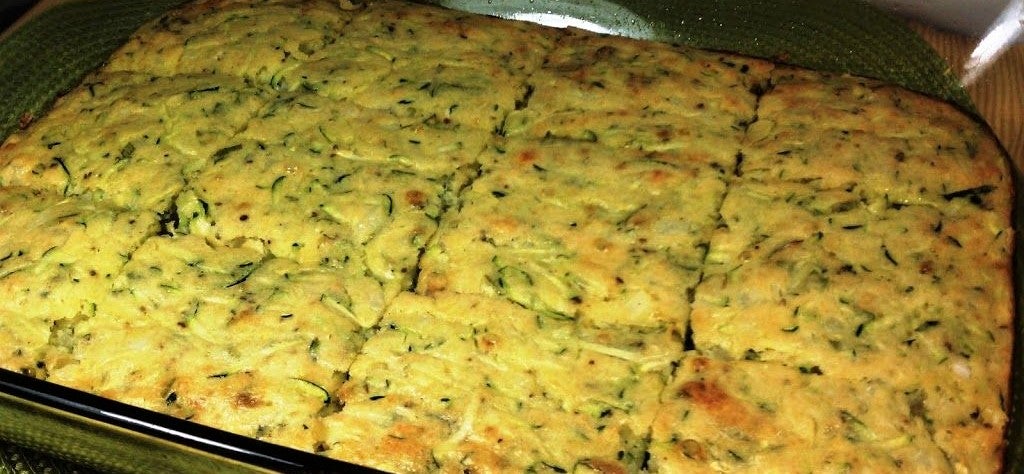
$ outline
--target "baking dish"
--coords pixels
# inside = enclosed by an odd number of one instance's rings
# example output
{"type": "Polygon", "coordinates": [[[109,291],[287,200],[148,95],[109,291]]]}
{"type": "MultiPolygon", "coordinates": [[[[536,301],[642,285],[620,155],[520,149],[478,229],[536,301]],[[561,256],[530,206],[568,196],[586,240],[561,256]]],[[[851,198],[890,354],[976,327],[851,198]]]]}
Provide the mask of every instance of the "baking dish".
{"type": "Polygon", "coordinates": [[[359,468],[318,456],[221,431],[38,380],[5,370],[0,370],[0,438],[24,446],[107,471],[134,472],[336,472],[340,469],[352,470],[359,468]]]}
{"type": "MultiPolygon", "coordinates": [[[[960,103],[964,108],[969,106],[938,65],[942,62],[924,52],[920,56],[894,50],[893,44],[904,48],[917,37],[901,29],[895,21],[857,4],[846,6],[815,3],[813,9],[807,4],[799,16],[788,16],[764,3],[719,1],[689,7],[677,5],[667,7],[651,2],[618,3],[602,2],[535,2],[523,3],[446,2],[447,6],[504,16],[601,28],[606,31],[776,58],[820,69],[844,70],[885,79],[960,103]],[[786,30],[805,35],[831,28],[856,28],[872,39],[859,40],[853,45],[821,41],[816,49],[806,50],[791,36],[780,36],[778,32],[786,30]],[[827,22],[841,22],[840,18],[855,18],[882,32],[875,31],[862,25],[829,26],[827,22]]],[[[58,454],[107,470],[168,470],[181,471],[262,468],[274,470],[339,470],[347,466],[310,455],[274,447],[100,399],[15,374],[5,373],[1,408],[4,421],[0,435],[15,442],[58,454]]],[[[1007,467],[1011,473],[1019,467],[1016,443],[1009,443],[1007,467]]],[[[1015,415],[1009,431],[1012,440],[1020,430],[1015,415]]],[[[20,109],[12,113],[20,118],[20,109]]]]}

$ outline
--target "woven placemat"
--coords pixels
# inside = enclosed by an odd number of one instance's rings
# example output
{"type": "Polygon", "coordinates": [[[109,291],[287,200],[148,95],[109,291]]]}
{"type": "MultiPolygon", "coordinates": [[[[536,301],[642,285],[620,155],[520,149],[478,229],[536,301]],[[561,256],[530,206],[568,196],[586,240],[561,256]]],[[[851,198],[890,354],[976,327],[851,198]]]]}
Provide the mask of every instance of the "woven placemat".
{"type": "Polygon", "coordinates": [[[45,454],[4,443],[0,443],[0,474],[95,474],[93,470],[55,459],[45,454]]]}
{"type": "Polygon", "coordinates": [[[97,67],[143,23],[182,3],[183,0],[88,0],[57,5],[25,24],[0,43],[0,69],[6,77],[6,86],[0,89],[0,138],[5,138],[23,121],[39,114],[60,94],[70,89],[89,71],[97,67]]]}

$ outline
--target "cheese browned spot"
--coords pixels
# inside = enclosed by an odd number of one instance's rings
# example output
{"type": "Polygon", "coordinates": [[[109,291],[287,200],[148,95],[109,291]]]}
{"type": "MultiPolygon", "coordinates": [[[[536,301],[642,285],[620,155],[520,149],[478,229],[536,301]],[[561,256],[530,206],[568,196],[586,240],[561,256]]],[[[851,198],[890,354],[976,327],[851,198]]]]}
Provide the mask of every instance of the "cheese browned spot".
{"type": "Polygon", "coordinates": [[[650,450],[652,469],[662,472],[901,472],[955,472],[942,452],[930,438],[927,421],[914,412],[909,403],[917,395],[896,393],[882,380],[865,378],[856,380],[802,373],[796,368],[772,362],[752,361],[723,361],[688,353],[684,358],[675,378],[662,397],[662,407],[654,424],[650,450]]]}

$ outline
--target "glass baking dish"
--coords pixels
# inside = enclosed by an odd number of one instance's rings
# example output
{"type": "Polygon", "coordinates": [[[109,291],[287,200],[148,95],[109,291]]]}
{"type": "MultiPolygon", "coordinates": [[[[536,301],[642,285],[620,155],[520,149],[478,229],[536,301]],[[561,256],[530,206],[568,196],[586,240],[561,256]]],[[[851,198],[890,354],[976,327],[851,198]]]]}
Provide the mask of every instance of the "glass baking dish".
{"type": "MultiPolygon", "coordinates": [[[[973,114],[973,107],[942,59],[900,21],[861,2],[804,0],[715,0],[667,4],[649,0],[443,0],[432,2],[458,9],[510,18],[678,43],[769,58],[816,69],[846,72],[879,78],[950,101],[973,114]],[[823,37],[818,32],[837,30],[848,34],[823,37]]],[[[62,459],[107,472],[351,472],[364,468],[214,429],[0,369],[0,439],[62,459]]],[[[62,4],[42,13],[0,42],[0,69],[20,74],[0,92],[0,140],[12,131],[26,112],[38,115],[55,97],[75,84],[84,73],[98,65],[134,28],[182,0],[119,0],[105,1],[87,0],[62,4]]],[[[1024,363],[1024,346],[1014,344],[1009,424],[1006,435],[1005,472],[1024,472],[1024,377],[1016,376],[1024,363]]],[[[1013,265],[1016,308],[1022,307],[1021,277],[1024,273],[1024,255],[1015,251],[1013,265]]],[[[1013,213],[1016,245],[1020,249],[1024,207],[1018,192],[1013,213]]],[[[1024,319],[1016,317],[1014,335],[1024,341],[1024,319]]],[[[1021,171],[1013,165],[1014,183],[1021,183],[1021,171]]]]}
{"type": "Polygon", "coordinates": [[[321,456],[271,444],[204,426],[39,380],[0,368],[0,438],[27,448],[55,455],[63,459],[105,471],[150,473],[157,472],[305,472],[374,471],[343,463],[321,456]]]}

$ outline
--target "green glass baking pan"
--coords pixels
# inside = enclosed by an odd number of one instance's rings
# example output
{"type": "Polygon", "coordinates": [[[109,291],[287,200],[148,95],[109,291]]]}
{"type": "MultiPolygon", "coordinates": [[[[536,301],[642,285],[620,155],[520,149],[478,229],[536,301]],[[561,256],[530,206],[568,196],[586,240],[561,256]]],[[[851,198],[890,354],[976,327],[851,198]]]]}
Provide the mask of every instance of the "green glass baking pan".
{"type": "MultiPolygon", "coordinates": [[[[761,57],[814,69],[848,73],[877,78],[954,103],[967,113],[975,114],[969,99],[943,60],[899,19],[857,0],[680,0],[668,3],[651,0],[437,0],[432,2],[451,8],[559,26],[572,26],[608,33],[676,43],[761,57]]],[[[59,472],[94,469],[104,472],[355,472],[364,468],[210,428],[0,369],[0,442],[24,448],[20,462],[59,472]]],[[[0,40],[0,69],[7,79],[0,91],[0,142],[29,117],[39,116],[53,101],[99,64],[141,24],[184,2],[179,0],[67,0],[39,13],[0,40]]],[[[1024,346],[1015,342],[1005,451],[1004,472],[1024,472],[1024,376],[1024,346]]],[[[1024,260],[1020,252],[1014,252],[1013,263],[1016,308],[1024,307],[1021,288],[1024,260]]],[[[1014,205],[1015,248],[1020,248],[1024,206],[1017,192],[1014,205]]],[[[33,472],[37,468],[19,470],[0,448],[0,471],[33,472]]],[[[1015,318],[1015,341],[1024,340],[1024,318],[1015,318]]],[[[1022,182],[1020,170],[1012,165],[1015,187],[1022,182]]]]}
{"type": "Polygon", "coordinates": [[[5,370],[0,370],[0,438],[24,447],[107,472],[179,472],[184,473],[219,472],[339,472],[342,468],[348,472],[376,472],[313,454],[263,442],[128,405],[5,370]]]}

